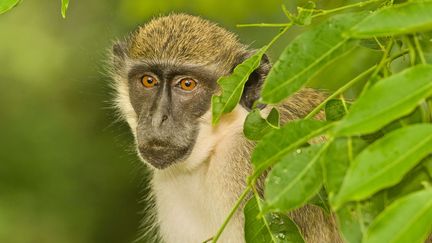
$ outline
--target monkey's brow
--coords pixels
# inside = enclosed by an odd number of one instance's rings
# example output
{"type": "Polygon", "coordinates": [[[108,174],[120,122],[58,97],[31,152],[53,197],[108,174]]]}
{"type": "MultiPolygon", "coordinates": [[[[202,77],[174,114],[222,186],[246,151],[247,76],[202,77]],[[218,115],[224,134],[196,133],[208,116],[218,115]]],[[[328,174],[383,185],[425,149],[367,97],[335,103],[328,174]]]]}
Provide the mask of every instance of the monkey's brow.
{"type": "Polygon", "coordinates": [[[214,71],[213,67],[209,65],[204,65],[182,64],[160,63],[140,63],[132,66],[128,73],[128,78],[131,79],[149,72],[153,73],[160,77],[171,77],[182,75],[190,75],[201,79],[208,80],[214,80],[218,78],[214,71]]]}

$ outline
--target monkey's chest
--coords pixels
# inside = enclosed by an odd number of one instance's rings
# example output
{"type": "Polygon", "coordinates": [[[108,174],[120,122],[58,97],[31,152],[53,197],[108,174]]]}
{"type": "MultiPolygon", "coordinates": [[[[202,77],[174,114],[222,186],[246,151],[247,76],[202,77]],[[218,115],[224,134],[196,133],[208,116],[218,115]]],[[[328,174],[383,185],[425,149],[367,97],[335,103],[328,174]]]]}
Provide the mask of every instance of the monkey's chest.
{"type": "MultiPolygon", "coordinates": [[[[230,209],[232,204],[232,200],[225,189],[219,185],[206,183],[206,179],[198,175],[180,175],[170,180],[166,178],[160,178],[156,174],[153,181],[154,192],[156,200],[157,211],[157,215],[162,236],[168,243],[187,242],[202,242],[214,235],[222,224],[230,209]]],[[[225,233],[225,240],[220,242],[241,242],[242,232],[238,237],[238,231],[243,229],[232,229],[235,228],[242,228],[241,223],[239,227],[235,220],[225,233]]]]}

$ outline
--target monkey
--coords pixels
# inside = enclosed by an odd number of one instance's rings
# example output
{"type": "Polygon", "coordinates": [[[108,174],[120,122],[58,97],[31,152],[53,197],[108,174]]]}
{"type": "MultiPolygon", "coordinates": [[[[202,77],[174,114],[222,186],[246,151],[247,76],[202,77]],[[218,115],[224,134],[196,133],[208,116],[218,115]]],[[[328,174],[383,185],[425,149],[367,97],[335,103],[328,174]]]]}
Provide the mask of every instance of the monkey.
{"type": "MultiPolygon", "coordinates": [[[[216,233],[247,184],[246,179],[253,169],[249,159],[255,144],[243,136],[243,124],[248,113],[259,98],[262,85],[271,67],[270,59],[264,55],[259,66],[249,77],[245,85],[240,102],[231,113],[223,115],[219,123],[213,127],[211,120],[211,96],[220,93],[220,88],[217,83],[218,78],[231,74],[234,68],[255,52],[246,45],[241,43],[235,34],[212,22],[197,16],[179,13],[174,13],[152,19],[124,38],[115,42],[111,52],[111,74],[115,91],[115,103],[122,118],[128,123],[134,138],[138,157],[153,171],[150,184],[155,204],[155,213],[159,238],[154,242],[181,243],[189,243],[202,242],[210,238],[216,233]]],[[[294,211],[289,215],[299,226],[307,242],[342,242],[333,217],[324,213],[316,206],[308,205],[294,211]]],[[[304,88],[277,106],[261,106],[263,114],[268,113],[272,107],[276,107],[280,111],[282,123],[304,117],[315,107],[325,99],[324,95],[314,89],[304,88]]],[[[244,243],[244,216],[240,208],[230,221],[221,236],[220,242],[244,243]]]]}

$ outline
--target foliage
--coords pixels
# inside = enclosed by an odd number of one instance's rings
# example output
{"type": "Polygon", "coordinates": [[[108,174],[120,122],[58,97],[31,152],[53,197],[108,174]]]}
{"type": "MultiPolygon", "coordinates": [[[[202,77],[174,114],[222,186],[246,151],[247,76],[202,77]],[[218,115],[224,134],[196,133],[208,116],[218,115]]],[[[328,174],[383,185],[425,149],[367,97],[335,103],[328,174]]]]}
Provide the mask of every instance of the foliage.
{"type": "Polygon", "coordinates": [[[338,15],[331,18],[312,29],[299,36],[288,45],[272,68],[263,87],[262,96],[263,103],[276,103],[298,91],[306,82],[326,64],[338,57],[344,54],[353,47],[356,41],[351,41],[342,34],[364,18],[364,13],[353,13],[355,14],[338,15]],[[305,51],[309,55],[304,55],[305,51]]]}
{"type": "Polygon", "coordinates": [[[63,18],[66,18],[66,11],[69,5],[69,0],[62,0],[61,14],[63,18]]]}
{"type": "Polygon", "coordinates": [[[267,48],[263,48],[257,52],[234,69],[231,75],[227,77],[223,77],[218,80],[218,84],[224,87],[221,95],[219,96],[216,95],[212,97],[212,123],[214,124],[218,123],[220,118],[223,113],[227,113],[232,111],[240,100],[243,90],[243,88],[249,76],[259,65],[262,57],[264,53],[267,48]]]}
{"type": "Polygon", "coordinates": [[[270,132],[270,131],[274,129],[278,129],[280,125],[279,122],[280,118],[279,117],[279,113],[277,109],[273,108],[268,115],[266,119],[262,118],[261,114],[259,109],[255,109],[249,113],[245,121],[244,126],[244,133],[247,138],[251,140],[261,140],[263,136],[270,132]]]}
{"type": "MultiPolygon", "coordinates": [[[[371,0],[328,10],[315,9],[316,5],[312,2],[298,8],[297,16],[282,8],[290,22],[274,24],[251,24],[242,26],[282,27],[281,31],[272,41],[253,56],[239,65],[231,76],[221,78],[222,97],[229,94],[237,93],[235,97],[224,102],[231,109],[220,109],[218,103],[213,103],[214,125],[223,113],[229,112],[238,104],[245,81],[257,66],[262,55],[280,36],[293,26],[313,25],[290,42],[275,63],[265,81],[259,103],[270,105],[279,103],[302,88],[328,65],[360,45],[381,52],[381,57],[376,64],[344,84],[304,118],[279,127],[279,114],[273,109],[266,119],[262,117],[258,108],[252,110],[245,121],[244,132],[246,137],[258,142],[251,159],[255,171],[248,177],[248,185],[222,227],[212,240],[216,242],[230,218],[251,190],[255,196],[247,202],[244,211],[246,220],[245,235],[247,242],[284,242],[275,235],[300,233],[291,220],[284,220],[276,231],[269,222],[272,214],[283,215],[304,205],[313,203],[318,195],[336,216],[342,237],[348,242],[423,242],[431,232],[432,212],[431,164],[432,144],[431,104],[432,88],[432,66],[426,50],[431,47],[428,31],[432,31],[432,1],[412,1],[396,4],[389,0],[371,0]],[[350,103],[343,96],[354,84],[366,79],[360,97],[350,103]],[[261,200],[256,188],[256,181],[269,170],[264,187],[264,200],[261,200]],[[328,139],[320,144],[308,145],[309,140],[323,135],[328,139]],[[402,59],[408,59],[410,63],[396,70],[389,68],[402,59]],[[326,121],[311,119],[324,108],[326,121]],[[318,25],[314,25],[315,18],[332,15],[318,25]],[[357,11],[337,14],[348,9],[357,11]],[[372,9],[372,13],[365,11],[365,7],[372,9]]],[[[303,242],[303,237],[294,237],[286,242],[303,242]]],[[[213,99],[222,99],[217,95],[213,99]]]]}
{"type": "MultiPolygon", "coordinates": [[[[18,4],[21,0],[1,0],[0,3],[0,14],[4,13],[10,10],[18,4]]],[[[61,0],[61,14],[63,18],[66,18],[66,12],[69,5],[69,0],[61,0]]]]}
{"type": "MultiPolygon", "coordinates": [[[[148,194],[146,189],[148,174],[143,173],[146,169],[136,157],[132,137],[127,124],[116,122],[117,118],[111,108],[109,80],[104,69],[107,51],[112,47],[112,40],[128,34],[137,26],[156,16],[177,12],[186,12],[210,19],[235,32],[244,43],[251,44],[251,48],[258,49],[268,42],[268,38],[279,31],[271,28],[257,30],[253,28],[234,29],[235,24],[246,20],[254,22],[264,20],[275,22],[283,21],[285,17],[274,12],[280,6],[280,1],[212,0],[138,1],[134,0],[106,1],[102,0],[82,1],[70,1],[66,22],[60,15],[61,0],[39,1],[23,0],[10,11],[0,15],[0,188],[0,242],[12,243],[33,242],[56,243],[133,242],[145,229],[136,230],[141,225],[153,225],[148,204],[143,196],[148,194]]],[[[291,38],[296,32],[288,31],[266,54],[273,60],[283,48],[282,42],[291,38]]],[[[325,79],[330,89],[337,86],[344,69],[333,70],[332,79],[325,79]]],[[[316,3],[321,8],[328,8],[342,4],[343,0],[333,0],[316,3]]],[[[357,67],[369,65],[370,59],[356,60],[357,67]]],[[[153,242],[150,234],[141,237],[137,242],[153,242]]],[[[294,1],[285,1],[289,9],[295,9],[294,1]]],[[[2,4],[7,0],[0,0],[2,4]]]]}
{"type": "Polygon", "coordinates": [[[2,0],[0,3],[0,14],[1,14],[10,10],[17,5],[20,1],[21,0],[2,0]]]}
{"type": "Polygon", "coordinates": [[[246,241],[251,242],[270,242],[274,241],[283,242],[304,242],[303,238],[294,222],[286,215],[279,213],[268,213],[262,217],[256,217],[262,209],[262,200],[258,197],[252,198],[254,199],[249,200],[245,207],[244,211],[245,215],[245,235],[246,241]]]}

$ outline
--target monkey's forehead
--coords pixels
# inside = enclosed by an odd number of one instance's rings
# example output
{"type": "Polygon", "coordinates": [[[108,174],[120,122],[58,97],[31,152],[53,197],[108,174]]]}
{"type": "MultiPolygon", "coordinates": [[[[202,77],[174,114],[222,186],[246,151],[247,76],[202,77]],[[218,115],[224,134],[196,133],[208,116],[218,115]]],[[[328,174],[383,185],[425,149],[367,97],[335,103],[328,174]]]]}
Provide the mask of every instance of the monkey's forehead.
{"type": "Polygon", "coordinates": [[[170,14],[172,15],[157,18],[140,27],[136,32],[132,34],[129,40],[129,56],[133,58],[158,59],[171,60],[180,62],[209,63],[234,63],[239,56],[245,54],[246,50],[245,46],[239,42],[237,36],[223,28],[207,20],[194,16],[183,14],[170,14]]]}

